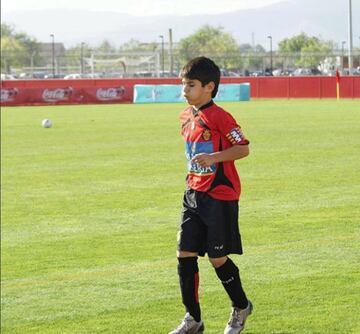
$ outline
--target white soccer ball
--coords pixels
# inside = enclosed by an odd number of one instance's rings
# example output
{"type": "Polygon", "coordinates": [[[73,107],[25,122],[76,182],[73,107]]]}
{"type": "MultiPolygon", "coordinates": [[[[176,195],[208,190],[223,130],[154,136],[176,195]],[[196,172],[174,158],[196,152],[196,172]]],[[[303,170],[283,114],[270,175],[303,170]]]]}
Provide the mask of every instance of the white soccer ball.
{"type": "Polygon", "coordinates": [[[53,124],[51,120],[49,119],[45,119],[42,121],[42,125],[44,128],[48,128],[52,127],[52,123],[53,124]]]}

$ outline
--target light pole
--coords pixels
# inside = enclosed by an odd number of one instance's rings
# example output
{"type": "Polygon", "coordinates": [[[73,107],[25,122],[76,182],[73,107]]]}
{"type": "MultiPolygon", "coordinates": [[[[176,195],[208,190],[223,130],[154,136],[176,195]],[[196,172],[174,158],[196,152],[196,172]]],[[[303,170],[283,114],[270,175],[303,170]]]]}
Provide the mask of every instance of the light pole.
{"type": "Polygon", "coordinates": [[[160,37],[162,41],[161,43],[162,47],[161,50],[162,50],[161,54],[162,70],[162,76],[164,76],[164,37],[163,35],[159,35],[159,39],[160,37]]]}
{"type": "Polygon", "coordinates": [[[272,47],[272,36],[267,36],[267,37],[270,41],[270,71],[272,75],[273,67],[273,56],[272,52],[273,54],[272,47]]]}
{"type": "Polygon", "coordinates": [[[83,56],[84,58],[83,52],[84,54],[84,47],[85,43],[83,41],[81,44],[81,50],[80,48],[81,55],[80,53],[81,60],[80,58],[81,62],[81,74],[83,77],[84,71],[84,60],[83,56]]]}
{"type": "Polygon", "coordinates": [[[352,75],[353,73],[353,54],[352,56],[353,48],[353,42],[352,23],[352,0],[349,0],[348,3],[348,26],[349,24],[348,31],[348,61],[349,75],[352,75]]]}
{"type": "Polygon", "coordinates": [[[34,58],[36,54],[36,51],[32,51],[31,56],[30,62],[31,72],[31,78],[35,77],[34,76],[34,58]]]}
{"type": "Polygon", "coordinates": [[[346,43],[346,41],[342,41],[342,58],[341,63],[343,71],[344,71],[344,46],[346,43]]]}
{"type": "Polygon", "coordinates": [[[168,46],[169,53],[170,69],[169,67],[170,76],[173,76],[173,67],[174,63],[173,54],[173,41],[172,34],[172,30],[170,27],[169,32],[169,48],[168,46]]]}
{"type": "Polygon", "coordinates": [[[55,78],[55,38],[54,34],[50,34],[50,36],[52,39],[52,70],[53,78],[55,78]]]}

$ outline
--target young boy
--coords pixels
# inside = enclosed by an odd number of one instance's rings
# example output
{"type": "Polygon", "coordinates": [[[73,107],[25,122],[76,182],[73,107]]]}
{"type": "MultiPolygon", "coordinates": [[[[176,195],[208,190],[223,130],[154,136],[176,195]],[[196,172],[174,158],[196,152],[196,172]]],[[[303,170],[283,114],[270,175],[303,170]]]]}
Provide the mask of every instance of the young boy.
{"type": "Polygon", "coordinates": [[[188,162],[187,187],[184,195],[181,222],[178,238],[178,270],[182,300],[186,310],[185,318],[177,328],[168,334],[195,334],[204,332],[204,325],[202,321],[198,295],[199,277],[199,271],[197,261],[198,256],[203,256],[207,253],[210,261],[214,268],[232,303],[232,310],[229,322],[224,330],[224,334],[238,334],[243,330],[246,319],[252,312],[252,304],[247,298],[242,287],[238,268],[227,255],[232,254],[242,254],[242,248],[238,222],[238,204],[240,193],[240,180],[235,167],[234,161],[245,157],[249,154],[248,141],[233,117],[214,103],[212,99],[217,95],[220,78],[220,71],[217,65],[210,59],[203,57],[198,57],[186,64],[180,74],[183,86],[183,94],[190,106],[181,113],[182,135],[185,142],[185,151],[188,162]]]}

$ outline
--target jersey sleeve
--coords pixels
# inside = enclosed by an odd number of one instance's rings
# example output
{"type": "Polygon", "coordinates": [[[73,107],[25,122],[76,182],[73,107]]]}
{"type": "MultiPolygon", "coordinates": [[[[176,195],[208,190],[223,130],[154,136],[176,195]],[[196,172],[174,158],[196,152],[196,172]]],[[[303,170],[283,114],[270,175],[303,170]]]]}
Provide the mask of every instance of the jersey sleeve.
{"type": "Polygon", "coordinates": [[[245,136],[241,128],[231,114],[225,111],[221,112],[221,116],[217,118],[217,127],[220,133],[233,145],[248,145],[249,141],[245,136]]]}

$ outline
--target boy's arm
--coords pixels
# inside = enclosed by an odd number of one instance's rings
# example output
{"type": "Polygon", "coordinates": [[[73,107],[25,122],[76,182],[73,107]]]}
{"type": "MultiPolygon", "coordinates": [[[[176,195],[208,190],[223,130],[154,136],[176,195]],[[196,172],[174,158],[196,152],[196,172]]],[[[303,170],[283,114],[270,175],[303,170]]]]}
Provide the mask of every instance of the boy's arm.
{"type": "Polygon", "coordinates": [[[209,154],[205,153],[197,154],[191,160],[198,164],[202,167],[208,167],[216,163],[227,161],[232,161],[236,160],[241,159],[249,155],[250,151],[248,145],[233,145],[233,146],[223,151],[216,152],[209,154]]]}

